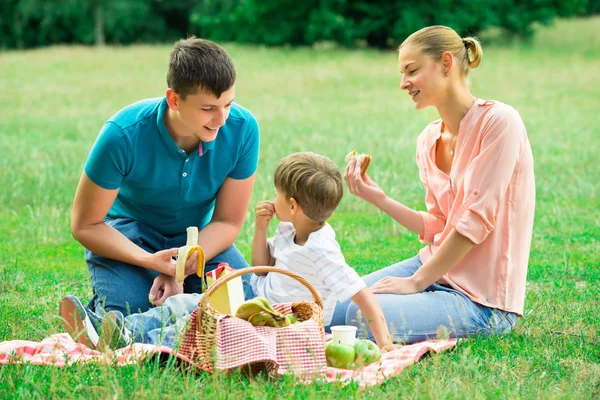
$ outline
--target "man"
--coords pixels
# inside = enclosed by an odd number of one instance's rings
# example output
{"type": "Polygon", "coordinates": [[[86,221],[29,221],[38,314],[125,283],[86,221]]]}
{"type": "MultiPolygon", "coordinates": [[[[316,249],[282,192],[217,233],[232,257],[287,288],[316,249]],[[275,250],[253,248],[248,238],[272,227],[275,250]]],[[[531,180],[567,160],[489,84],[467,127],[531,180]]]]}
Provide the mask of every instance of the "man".
{"type": "Polygon", "coordinates": [[[170,56],[165,97],[143,100],[126,107],[109,119],[103,127],[89,155],[75,195],[71,225],[73,236],[84,246],[94,294],[89,304],[91,310],[117,310],[125,313],[147,310],[152,304],[159,305],[173,294],[201,292],[201,280],[196,274],[196,253],[186,263],[186,278],[183,285],[175,282],[176,263],[173,258],[185,243],[187,226],[196,226],[200,229],[198,243],[205,253],[207,271],[214,269],[219,262],[227,262],[234,268],[246,267],[247,263],[233,244],[244,221],[255,179],[259,147],[259,130],[256,120],[249,111],[234,103],[236,71],[232,61],[224,49],[212,42],[193,37],[176,43],[170,56]]]}

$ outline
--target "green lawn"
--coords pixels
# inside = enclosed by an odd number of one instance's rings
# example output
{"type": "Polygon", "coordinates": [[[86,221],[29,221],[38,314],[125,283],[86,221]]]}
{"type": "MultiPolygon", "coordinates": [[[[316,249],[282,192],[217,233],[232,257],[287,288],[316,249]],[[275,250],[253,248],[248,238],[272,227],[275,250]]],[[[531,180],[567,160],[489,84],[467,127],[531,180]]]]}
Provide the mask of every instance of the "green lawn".
{"type": "MultiPolygon", "coordinates": [[[[453,351],[424,360],[380,386],[356,393],[356,386],[341,387],[319,383],[304,387],[291,380],[275,381],[194,374],[169,366],[163,370],[155,364],[122,368],[78,366],[62,369],[48,367],[0,366],[0,397],[191,397],[195,398],[348,397],[464,397],[591,398],[600,396],[600,195],[599,191],[600,117],[600,18],[560,21],[555,26],[542,29],[532,43],[484,44],[484,63],[470,75],[474,95],[511,104],[521,113],[528,130],[536,164],[537,204],[524,317],[507,337],[469,340],[453,351]]],[[[82,247],[71,237],[69,225],[72,198],[87,154],[103,122],[122,107],[141,98],[162,96],[170,45],[104,48],[60,47],[0,54],[0,258],[0,341],[16,339],[38,340],[64,330],[57,315],[59,299],[70,292],[86,300],[92,295],[82,247]]],[[[280,49],[226,45],[238,68],[237,101],[254,112],[261,126],[261,158],[252,203],[273,197],[272,174],[278,159],[294,151],[311,150],[330,156],[341,168],[346,153],[354,148],[374,156],[370,174],[388,194],[409,206],[424,209],[424,195],[414,160],[416,138],[428,122],[438,117],[433,109],[416,112],[409,97],[400,90],[395,51],[280,49]]],[[[349,263],[362,275],[415,254],[421,246],[415,236],[362,201],[347,195],[331,221],[349,263]]],[[[253,216],[250,211],[237,245],[249,259],[253,216]]]]}

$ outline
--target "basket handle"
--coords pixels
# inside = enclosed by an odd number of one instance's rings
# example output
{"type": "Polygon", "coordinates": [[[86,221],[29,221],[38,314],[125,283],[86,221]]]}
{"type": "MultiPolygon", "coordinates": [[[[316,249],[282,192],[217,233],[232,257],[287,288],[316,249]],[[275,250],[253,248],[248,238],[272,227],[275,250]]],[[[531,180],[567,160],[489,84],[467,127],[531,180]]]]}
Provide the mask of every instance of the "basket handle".
{"type": "Polygon", "coordinates": [[[317,292],[313,285],[308,282],[305,278],[295,273],[285,269],[268,266],[260,266],[256,267],[249,267],[237,270],[236,270],[221,277],[211,285],[199,301],[198,306],[200,308],[199,313],[207,304],[210,297],[219,287],[236,278],[246,274],[255,273],[260,273],[265,272],[270,273],[274,272],[286,275],[296,280],[305,286],[311,293],[314,299],[315,303],[324,309],[324,307],[321,295],[317,292]]]}

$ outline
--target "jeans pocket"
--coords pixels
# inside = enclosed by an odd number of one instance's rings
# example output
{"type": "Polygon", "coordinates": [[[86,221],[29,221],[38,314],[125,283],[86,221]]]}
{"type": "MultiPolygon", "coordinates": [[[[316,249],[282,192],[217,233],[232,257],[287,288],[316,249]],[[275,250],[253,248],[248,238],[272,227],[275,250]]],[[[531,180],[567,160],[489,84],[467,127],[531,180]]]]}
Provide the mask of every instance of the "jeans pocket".
{"type": "Polygon", "coordinates": [[[498,309],[492,308],[489,320],[489,327],[490,331],[495,333],[502,334],[506,334],[511,332],[514,327],[516,319],[516,314],[498,309]]]}

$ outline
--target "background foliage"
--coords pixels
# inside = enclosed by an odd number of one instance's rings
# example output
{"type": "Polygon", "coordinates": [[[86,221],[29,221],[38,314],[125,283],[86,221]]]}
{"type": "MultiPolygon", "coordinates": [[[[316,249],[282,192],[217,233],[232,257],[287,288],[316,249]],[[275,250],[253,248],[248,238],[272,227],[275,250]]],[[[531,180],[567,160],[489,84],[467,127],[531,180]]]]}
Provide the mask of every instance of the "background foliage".
{"type": "Polygon", "coordinates": [[[600,12],[600,0],[432,0],[425,2],[404,0],[177,0],[1,0],[0,5],[0,48],[29,48],[59,43],[68,44],[117,44],[171,42],[191,34],[215,40],[270,45],[312,45],[326,40],[345,46],[366,45],[376,47],[392,47],[414,31],[427,25],[440,24],[449,25],[463,35],[476,34],[487,27],[498,27],[508,34],[528,37],[532,35],[536,23],[549,24],[558,16],[587,15],[600,12]]]}

